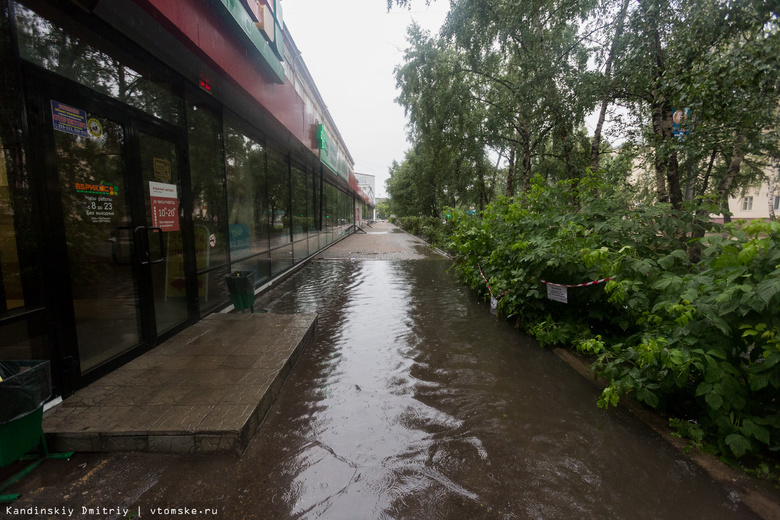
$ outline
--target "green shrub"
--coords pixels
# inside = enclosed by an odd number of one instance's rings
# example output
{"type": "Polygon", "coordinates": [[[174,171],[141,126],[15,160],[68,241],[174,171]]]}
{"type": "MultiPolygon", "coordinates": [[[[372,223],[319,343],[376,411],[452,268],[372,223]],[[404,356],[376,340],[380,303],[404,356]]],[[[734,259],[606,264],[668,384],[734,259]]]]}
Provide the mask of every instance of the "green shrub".
{"type": "Polygon", "coordinates": [[[450,237],[454,228],[453,223],[450,219],[439,218],[435,217],[419,217],[413,216],[399,218],[399,224],[408,233],[426,238],[430,244],[440,247],[445,247],[449,242],[450,237]]]}
{"type": "Polygon", "coordinates": [[[408,216],[406,217],[399,217],[398,222],[401,227],[407,232],[414,235],[418,235],[421,234],[422,228],[422,217],[414,216],[408,216]]]}
{"type": "Polygon", "coordinates": [[[464,282],[488,296],[481,270],[496,295],[509,290],[499,303],[499,311],[544,344],[570,346],[595,358],[592,369],[609,383],[600,397],[599,406],[614,405],[627,394],[674,419],[673,423],[680,433],[730,459],[747,463],[757,457],[776,461],[780,446],[780,314],[780,223],[754,222],[740,229],[734,225],[723,228],[697,219],[694,210],[676,211],[664,204],[632,206],[622,194],[590,177],[549,186],[537,177],[525,199],[502,199],[486,208],[483,219],[452,210],[452,234],[447,248],[456,253],[456,270],[464,282]],[[568,289],[568,304],[550,300],[542,280],[565,284],[577,284],[611,277],[607,283],[568,289]],[[699,241],[701,252],[696,263],[689,261],[689,235],[696,226],[709,226],[710,235],[699,241]]]}

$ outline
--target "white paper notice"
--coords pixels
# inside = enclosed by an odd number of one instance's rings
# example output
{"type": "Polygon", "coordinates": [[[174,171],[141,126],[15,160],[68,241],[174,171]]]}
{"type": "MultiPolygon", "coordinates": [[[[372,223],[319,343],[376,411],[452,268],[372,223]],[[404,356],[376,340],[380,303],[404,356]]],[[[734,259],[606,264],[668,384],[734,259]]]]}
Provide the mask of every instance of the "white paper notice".
{"type": "Polygon", "coordinates": [[[564,286],[562,286],[547,284],[547,293],[548,299],[564,303],[568,303],[567,298],[567,288],[564,286]]]}

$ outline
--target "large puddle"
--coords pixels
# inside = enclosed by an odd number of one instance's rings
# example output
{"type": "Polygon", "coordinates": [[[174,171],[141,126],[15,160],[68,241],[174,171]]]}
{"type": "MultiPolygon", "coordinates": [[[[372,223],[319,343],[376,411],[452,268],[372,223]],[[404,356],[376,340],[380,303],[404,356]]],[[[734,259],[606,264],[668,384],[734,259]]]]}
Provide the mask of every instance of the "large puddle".
{"type": "Polygon", "coordinates": [[[259,307],[276,313],[319,312],[316,340],[308,347],[242,460],[239,477],[243,497],[251,497],[252,510],[261,517],[343,519],[595,518],[650,519],[753,518],[752,513],[699,469],[631,415],[620,410],[603,411],[595,406],[599,391],[558,358],[489,313],[489,309],[447,272],[447,260],[314,262],[257,302],[259,307]]]}

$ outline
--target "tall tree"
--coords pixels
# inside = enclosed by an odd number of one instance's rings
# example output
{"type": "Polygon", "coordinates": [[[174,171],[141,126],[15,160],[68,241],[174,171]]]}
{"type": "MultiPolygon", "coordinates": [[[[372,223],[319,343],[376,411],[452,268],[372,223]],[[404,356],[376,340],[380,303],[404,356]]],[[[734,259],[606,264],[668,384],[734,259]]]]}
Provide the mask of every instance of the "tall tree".
{"type": "MultiPolygon", "coordinates": [[[[469,91],[473,103],[465,108],[479,124],[482,143],[506,152],[508,160],[506,191],[511,196],[541,167],[572,178],[580,174],[579,144],[575,137],[585,115],[598,107],[599,119],[589,152],[591,169],[599,167],[604,115],[612,101],[627,109],[626,126],[613,126],[612,134],[651,150],[655,199],[680,208],[689,200],[701,206],[709,193],[718,205],[726,205],[727,197],[763,176],[762,169],[777,152],[780,122],[780,37],[777,6],[762,0],[636,0],[450,0],[451,10],[436,46],[448,54],[448,74],[457,77],[459,87],[469,91]],[[675,125],[674,112],[687,107],[691,115],[682,133],[675,125]],[[562,168],[549,168],[557,160],[562,168]]],[[[440,107],[429,99],[427,115],[418,121],[433,121],[440,107]]],[[[421,126],[419,135],[431,139],[437,128],[433,125],[421,126]]],[[[410,0],[396,0],[387,4],[409,8],[410,0]]],[[[420,76],[419,91],[432,79],[420,76]]]]}
{"type": "Polygon", "coordinates": [[[487,143],[486,117],[483,105],[479,101],[481,86],[475,78],[464,75],[461,69],[462,58],[456,49],[413,24],[409,30],[409,48],[406,52],[404,64],[396,68],[396,76],[401,93],[397,100],[403,106],[408,117],[410,138],[415,144],[415,159],[420,176],[437,178],[438,201],[451,205],[472,204],[485,205],[492,196],[491,176],[485,174],[491,167],[485,164],[487,143]]]}
{"type": "Polygon", "coordinates": [[[451,10],[442,32],[444,36],[464,51],[466,60],[464,69],[471,74],[482,77],[487,85],[485,99],[496,121],[492,126],[497,132],[493,139],[506,144],[510,150],[510,176],[507,182],[509,196],[513,194],[516,172],[520,173],[522,190],[529,189],[534,161],[552,149],[562,164],[566,176],[578,176],[582,174],[575,165],[573,137],[589,109],[587,100],[577,93],[577,87],[583,82],[588,58],[587,50],[578,34],[579,23],[586,17],[595,3],[587,0],[538,1],[528,0],[458,0],[451,2],[451,10]],[[555,144],[553,148],[546,146],[551,141],[555,144]]]}
{"type": "Polygon", "coordinates": [[[606,83],[602,97],[597,123],[595,128],[591,146],[591,157],[590,166],[592,171],[597,171],[600,166],[601,144],[604,124],[609,106],[614,101],[615,93],[611,84],[613,65],[618,58],[618,54],[627,16],[629,4],[629,0],[622,0],[622,4],[614,21],[612,37],[605,63],[604,78],[606,83]]]}
{"type": "Polygon", "coordinates": [[[776,140],[779,72],[777,14],[764,2],[752,0],[738,2],[681,0],[640,0],[629,13],[629,30],[621,37],[622,59],[615,62],[614,77],[620,79],[616,89],[619,99],[634,109],[637,114],[649,113],[651,123],[647,141],[653,150],[657,201],[673,203],[678,209],[686,198],[691,198],[705,186],[715,187],[720,201],[730,193],[735,181],[740,182],[741,167],[746,154],[763,154],[776,140]],[[690,108],[691,115],[684,136],[675,136],[673,116],[674,109],[690,108]],[[707,160],[714,154],[721,159],[713,169],[707,160]]]}

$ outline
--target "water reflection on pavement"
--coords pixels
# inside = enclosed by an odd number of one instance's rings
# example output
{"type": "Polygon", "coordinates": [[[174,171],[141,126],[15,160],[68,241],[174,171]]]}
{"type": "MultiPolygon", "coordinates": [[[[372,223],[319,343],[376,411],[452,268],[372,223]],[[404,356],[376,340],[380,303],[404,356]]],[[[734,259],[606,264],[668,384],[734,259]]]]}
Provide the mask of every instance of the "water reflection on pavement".
{"type": "MultiPolygon", "coordinates": [[[[347,520],[354,519],[755,519],[743,504],[626,411],[597,409],[598,390],[552,353],[541,348],[504,321],[491,316],[487,305],[453,279],[447,259],[427,253],[427,259],[413,260],[314,261],[258,299],[255,307],[278,313],[319,312],[316,336],[305,350],[246,452],[239,458],[227,455],[167,455],[152,453],[78,453],[69,461],[47,461],[14,489],[23,495],[13,507],[74,507],[75,514],[11,514],[10,518],[162,518],[347,520]],[[117,509],[97,516],[82,512],[92,507],[117,509]]],[[[354,240],[345,253],[357,251],[354,240]]]]}
{"type": "Polygon", "coordinates": [[[298,365],[243,459],[254,461],[250,472],[265,476],[260,480],[243,479],[258,517],[324,519],[373,518],[457,519],[464,518],[752,518],[752,514],[693,464],[673,450],[652,431],[621,410],[604,411],[596,408],[597,390],[550,352],[540,348],[506,323],[491,316],[486,305],[453,280],[445,260],[418,261],[315,262],[262,299],[259,306],[276,313],[320,312],[317,336],[298,365]]]}

